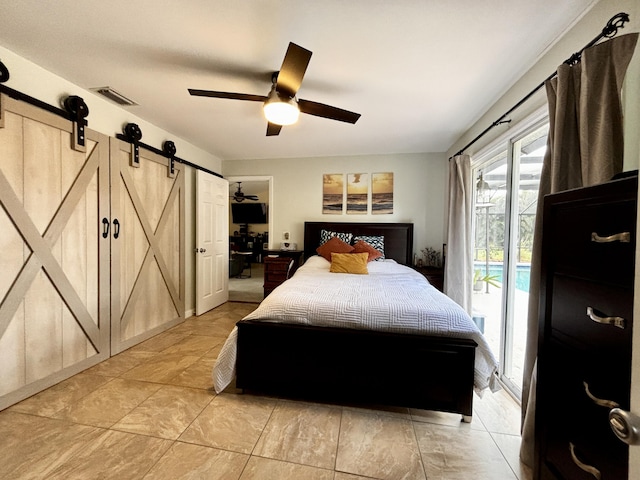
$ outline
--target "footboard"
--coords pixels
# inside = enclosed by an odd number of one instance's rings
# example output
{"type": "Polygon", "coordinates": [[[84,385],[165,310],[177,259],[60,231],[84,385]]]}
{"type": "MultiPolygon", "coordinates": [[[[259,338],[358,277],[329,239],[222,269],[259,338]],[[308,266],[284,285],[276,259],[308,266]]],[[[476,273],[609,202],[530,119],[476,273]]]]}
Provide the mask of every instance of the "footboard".
{"type": "Polygon", "coordinates": [[[237,378],[236,386],[242,389],[280,396],[335,402],[399,406],[459,413],[470,418],[472,411],[475,349],[477,345],[474,340],[345,329],[251,321],[238,322],[237,378]]]}

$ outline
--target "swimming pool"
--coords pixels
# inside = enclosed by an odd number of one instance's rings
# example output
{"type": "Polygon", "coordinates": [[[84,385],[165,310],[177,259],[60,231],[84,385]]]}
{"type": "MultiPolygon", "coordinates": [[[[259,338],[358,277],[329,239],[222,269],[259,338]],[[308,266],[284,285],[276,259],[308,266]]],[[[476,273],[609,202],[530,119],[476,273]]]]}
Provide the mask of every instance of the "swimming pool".
{"type": "MultiPolygon", "coordinates": [[[[528,263],[522,263],[516,265],[516,287],[517,289],[528,293],[530,284],[530,275],[531,265],[528,263]]],[[[491,262],[489,264],[489,275],[496,276],[496,281],[502,284],[503,274],[503,263],[491,262]]],[[[486,264],[483,262],[474,262],[474,270],[480,270],[482,276],[486,274],[486,264]]]]}

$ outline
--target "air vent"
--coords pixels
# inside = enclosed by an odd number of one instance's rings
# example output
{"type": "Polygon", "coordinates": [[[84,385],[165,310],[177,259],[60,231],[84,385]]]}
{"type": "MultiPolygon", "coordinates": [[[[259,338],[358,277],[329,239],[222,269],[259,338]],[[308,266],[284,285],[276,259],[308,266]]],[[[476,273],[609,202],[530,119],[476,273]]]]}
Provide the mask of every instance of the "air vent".
{"type": "Polygon", "coordinates": [[[101,87],[91,88],[90,90],[101,95],[118,104],[122,106],[133,106],[138,104],[119,93],[110,87],[106,86],[107,87],[101,87]]]}

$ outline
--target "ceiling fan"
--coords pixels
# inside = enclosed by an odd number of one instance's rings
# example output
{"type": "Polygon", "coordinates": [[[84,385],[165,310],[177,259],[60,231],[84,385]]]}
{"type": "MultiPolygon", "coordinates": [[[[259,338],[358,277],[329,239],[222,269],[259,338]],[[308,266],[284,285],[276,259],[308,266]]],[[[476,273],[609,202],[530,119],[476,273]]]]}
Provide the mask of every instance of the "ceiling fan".
{"type": "Polygon", "coordinates": [[[245,200],[251,200],[256,201],[259,199],[257,195],[248,195],[243,192],[242,193],[241,184],[243,182],[236,182],[238,185],[237,191],[232,195],[229,196],[232,198],[237,202],[241,202],[245,200]]]}
{"type": "Polygon", "coordinates": [[[272,136],[278,135],[283,125],[289,125],[296,122],[300,112],[329,119],[355,124],[361,115],[357,113],[320,103],[296,98],[312,54],[312,52],[293,43],[289,43],[280,71],[273,73],[271,90],[268,96],[193,89],[187,89],[192,96],[212,97],[259,102],[264,103],[264,112],[268,122],[266,136],[272,136]]]}

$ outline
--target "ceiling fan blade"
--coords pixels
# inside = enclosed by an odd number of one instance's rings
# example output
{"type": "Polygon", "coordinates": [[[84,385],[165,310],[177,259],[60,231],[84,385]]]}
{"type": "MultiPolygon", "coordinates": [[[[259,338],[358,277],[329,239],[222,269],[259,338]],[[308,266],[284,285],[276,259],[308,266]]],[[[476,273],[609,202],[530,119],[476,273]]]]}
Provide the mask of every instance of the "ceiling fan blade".
{"type": "Polygon", "coordinates": [[[302,99],[298,99],[298,105],[301,112],[312,115],[348,123],[355,124],[362,114],[360,114],[324,104],[302,99]]]}
{"type": "Polygon", "coordinates": [[[282,128],[282,125],[280,125],[269,122],[268,125],[267,129],[266,136],[278,136],[282,128]]]}
{"type": "Polygon", "coordinates": [[[294,97],[299,89],[311,57],[312,52],[301,47],[293,43],[289,43],[282,65],[277,77],[276,89],[279,93],[294,97]]]}
{"type": "Polygon", "coordinates": [[[240,100],[263,102],[267,100],[268,96],[258,95],[246,94],[214,91],[194,89],[188,89],[189,93],[193,96],[198,96],[220,98],[240,100]]]}

